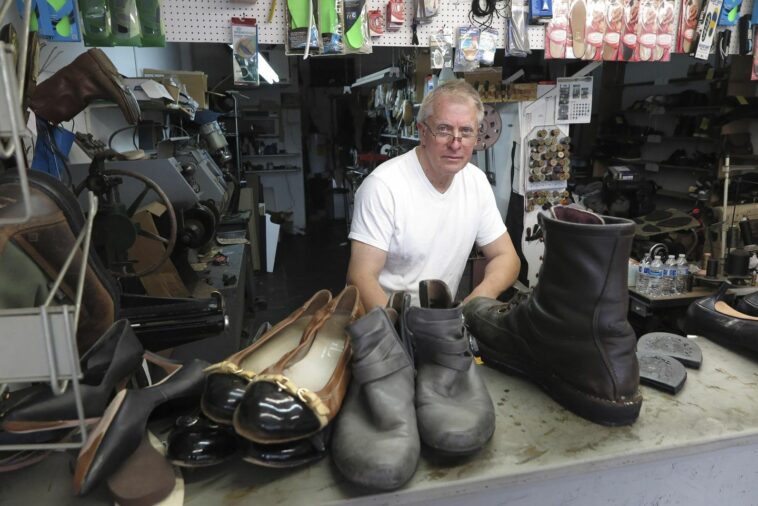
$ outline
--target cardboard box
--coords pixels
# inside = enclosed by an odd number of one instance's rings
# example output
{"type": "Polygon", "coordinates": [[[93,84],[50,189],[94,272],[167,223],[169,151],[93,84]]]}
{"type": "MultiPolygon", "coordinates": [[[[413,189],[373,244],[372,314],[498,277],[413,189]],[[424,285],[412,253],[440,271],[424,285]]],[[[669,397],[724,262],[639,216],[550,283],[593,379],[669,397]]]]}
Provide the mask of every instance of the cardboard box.
{"type": "Polygon", "coordinates": [[[185,85],[189,94],[199,105],[199,109],[207,109],[207,101],[206,97],[207,89],[207,76],[204,72],[196,71],[165,70],[155,69],[146,69],[143,70],[143,76],[157,79],[165,85],[164,78],[173,78],[185,85]]]}

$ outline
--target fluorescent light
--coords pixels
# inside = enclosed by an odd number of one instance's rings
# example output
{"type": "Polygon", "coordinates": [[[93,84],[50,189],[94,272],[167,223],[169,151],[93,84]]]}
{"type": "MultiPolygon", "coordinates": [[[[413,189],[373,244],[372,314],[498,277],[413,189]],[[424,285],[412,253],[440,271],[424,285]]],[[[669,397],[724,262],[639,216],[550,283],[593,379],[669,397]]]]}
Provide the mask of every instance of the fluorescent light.
{"type": "Polygon", "coordinates": [[[397,67],[391,67],[357,79],[352,85],[353,88],[370,84],[375,85],[383,83],[392,82],[396,81],[400,79],[400,69],[397,67]]]}

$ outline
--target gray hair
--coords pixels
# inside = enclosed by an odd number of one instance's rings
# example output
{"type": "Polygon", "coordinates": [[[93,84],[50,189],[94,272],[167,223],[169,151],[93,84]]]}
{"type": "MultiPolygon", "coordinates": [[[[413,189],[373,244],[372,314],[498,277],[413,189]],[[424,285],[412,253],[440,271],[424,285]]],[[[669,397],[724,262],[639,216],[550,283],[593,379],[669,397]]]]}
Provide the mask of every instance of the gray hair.
{"type": "Polygon", "coordinates": [[[484,116],[484,108],[480,97],[477,91],[468,83],[462,79],[455,79],[443,83],[435,88],[424,97],[417,116],[417,122],[421,123],[434,114],[434,100],[438,97],[446,96],[449,97],[454,97],[458,99],[467,98],[472,101],[476,111],[477,123],[481,123],[484,116]]]}

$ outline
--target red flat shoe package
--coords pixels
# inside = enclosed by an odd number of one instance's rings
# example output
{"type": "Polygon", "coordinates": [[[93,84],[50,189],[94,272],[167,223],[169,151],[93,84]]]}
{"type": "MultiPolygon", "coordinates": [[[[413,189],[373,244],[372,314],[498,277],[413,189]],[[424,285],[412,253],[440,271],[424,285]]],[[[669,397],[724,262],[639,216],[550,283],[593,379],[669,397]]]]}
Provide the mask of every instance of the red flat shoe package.
{"type": "Polygon", "coordinates": [[[554,0],[553,5],[553,17],[548,23],[545,30],[545,59],[558,59],[567,58],[566,50],[569,37],[569,12],[570,0],[554,0]]]}
{"type": "MultiPolygon", "coordinates": [[[[758,51],[754,50],[753,53],[752,63],[751,80],[758,80],[758,51]]],[[[756,48],[758,43],[758,30],[755,31],[753,42],[753,48],[756,48]]]]}
{"type": "Polygon", "coordinates": [[[656,48],[655,57],[655,61],[670,61],[672,49],[674,45],[675,37],[676,20],[675,11],[675,0],[662,0],[658,7],[656,48]]]}
{"type": "Polygon", "coordinates": [[[677,40],[676,51],[682,53],[689,54],[693,52],[695,48],[694,44],[697,37],[696,31],[699,13],[702,5],[702,0],[683,0],[681,3],[681,11],[680,16],[679,31],[677,40]]]}
{"type": "Polygon", "coordinates": [[[605,0],[587,0],[587,17],[585,33],[585,52],[582,59],[587,60],[601,60],[604,36],[606,31],[606,4],[605,0]]]}
{"type": "Polygon", "coordinates": [[[618,60],[623,61],[636,61],[638,42],[637,33],[638,17],[640,5],[640,0],[624,0],[624,30],[622,36],[622,40],[619,49],[618,60]]]}
{"type": "Polygon", "coordinates": [[[623,0],[608,0],[606,12],[606,31],[603,40],[603,44],[602,59],[606,61],[613,61],[619,59],[619,50],[624,28],[624,9],[623,0]]]}
{"type": "Polygon", "coordinates": [[[634,61],[654,61],[655,55],[657,36],[657,18],[658,14],[655,0],[641,0],[639,11],[637,27],[637,47],[636,56],[634,61]]]}

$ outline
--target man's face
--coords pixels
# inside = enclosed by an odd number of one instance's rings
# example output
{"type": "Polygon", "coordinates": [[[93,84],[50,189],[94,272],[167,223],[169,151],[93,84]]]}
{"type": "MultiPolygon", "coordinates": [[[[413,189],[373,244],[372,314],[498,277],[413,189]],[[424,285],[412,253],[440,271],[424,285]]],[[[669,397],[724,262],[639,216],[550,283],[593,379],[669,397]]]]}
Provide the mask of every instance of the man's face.
{"type": "Polygon", "coordinates": [[[476,111],[473,101],[465,97],[457,97],[441,96],[434,99],[432,115],[419,125],[419,130],[422,136],[421,140],[433,171],[440,175],[454,175],[468,163],[472,155],[478,130],[476,111]],[[441,134],[439,132],[452,133],[452,136],[441,134]],[[460,138],[463,136],[469,135],[469,138],[460,138]]]}

